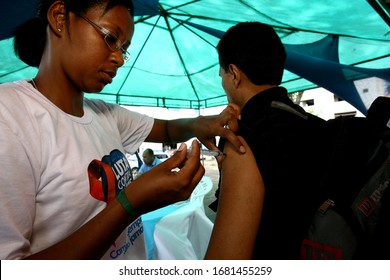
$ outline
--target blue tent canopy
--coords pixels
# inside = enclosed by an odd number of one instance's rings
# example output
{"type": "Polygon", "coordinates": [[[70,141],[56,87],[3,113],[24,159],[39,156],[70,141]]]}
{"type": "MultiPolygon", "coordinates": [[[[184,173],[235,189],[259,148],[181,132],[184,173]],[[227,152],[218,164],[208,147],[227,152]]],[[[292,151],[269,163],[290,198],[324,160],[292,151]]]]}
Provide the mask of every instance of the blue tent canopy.
{"type": "MultiPolygon", "coordinates": [[[[134,0],[136,30],[129,50],[133,57],[119,71],[113,83],[109,85],[99,94],[92,94],[93,98],[98,98],[124,105],[169,107],[174,108],[202,108],[223,105],[227,103],[218,75],[218,61],[215,47],[222,34],[230,27],[241,21],[259,21],[274,26],[286,48],[288,56],[282,85],[292,92],[318,87],[323,87],[352,104],[365,114],[368,104],[364,104],[354,85],[354,80],[375,76],[390,81],[390,8],[384,0],[357,0],[353,1],[341,0],[289,0],[279,1],[257,0],[200,0],[196,1],[184,0],[134,0]]],[[[0,33],[0,83],[33,77],[37,70],[27,66],[18,60],[13,53],[12,42],[12,31],[17,25],[34,16],[36,1],[26,0],[15,0],[2,3],[0,33]]]]}

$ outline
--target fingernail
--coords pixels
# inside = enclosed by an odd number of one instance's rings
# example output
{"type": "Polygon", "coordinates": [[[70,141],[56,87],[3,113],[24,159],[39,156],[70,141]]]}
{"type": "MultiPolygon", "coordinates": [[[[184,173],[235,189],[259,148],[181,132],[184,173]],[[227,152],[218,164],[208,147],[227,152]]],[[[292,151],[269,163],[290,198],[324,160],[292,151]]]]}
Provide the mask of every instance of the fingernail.
{"type": "Polygon", "coordinates": [[[182,143],[179,147],[178,151],[181,151],[185,148],[186,144],[184,143],[182,143]]]}
{"type": "Polygon", "coordinates": [[[246,151],[243,145],[241,146],[240,147],[240,151],[243,153],[247,152],[246,151]]]}

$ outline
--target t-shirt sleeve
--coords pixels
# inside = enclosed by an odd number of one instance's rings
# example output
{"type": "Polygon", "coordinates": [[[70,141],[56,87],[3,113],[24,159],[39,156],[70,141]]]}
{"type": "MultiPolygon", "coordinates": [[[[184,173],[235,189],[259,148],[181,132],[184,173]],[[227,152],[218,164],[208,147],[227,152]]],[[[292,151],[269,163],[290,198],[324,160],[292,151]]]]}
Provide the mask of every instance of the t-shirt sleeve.
{"type": "Polygon", "coordinates": [[[154,122],[154,118],[137,112],[131,111],[123,107],[116,104],[106,103],[102,101],[95,101],[95,105],[100,107],[105,106],[115,120],[122,142],[125,151],[131,154],[134,154],[150,133],[152,129],[154,122]]]}
{"type": "Polygon", "coordinates": [[[154,118],[146,115],[131,111],[121,108],[120,110],[121,112],[118,125],[121,135],[125,151],[131,154],[134,154],[150,133],[152,129],[154,122],[154,118]]]}

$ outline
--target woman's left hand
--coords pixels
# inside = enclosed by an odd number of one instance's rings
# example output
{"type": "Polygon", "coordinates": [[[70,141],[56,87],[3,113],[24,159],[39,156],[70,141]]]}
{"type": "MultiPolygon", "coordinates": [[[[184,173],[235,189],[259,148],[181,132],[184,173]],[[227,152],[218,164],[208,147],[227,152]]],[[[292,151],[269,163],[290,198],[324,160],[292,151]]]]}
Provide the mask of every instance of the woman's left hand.
{"type": "Polygon", "coordinates": [[[235,133],[238,131],[238,120],[240,116],[240,110],[238,106],[232,103],[230,103],[219,115],[209,116],[202,116],[197,118],[197,122],[194,126],[195,135],[208,149],[213,150],[218,150],[216,143],[215,137],[218,136],[224,138],[231,143],[232,143],[235,148],[242,153],[245,153],[245,149],[242,143],[235,133]]]}

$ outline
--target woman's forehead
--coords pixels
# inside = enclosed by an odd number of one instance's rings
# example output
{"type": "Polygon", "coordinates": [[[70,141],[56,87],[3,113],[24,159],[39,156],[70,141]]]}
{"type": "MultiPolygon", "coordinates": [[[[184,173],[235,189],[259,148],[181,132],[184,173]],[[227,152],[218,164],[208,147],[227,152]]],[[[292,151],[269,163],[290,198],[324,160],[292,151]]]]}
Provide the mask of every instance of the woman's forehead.
{"type": "Polygon", "coordinates": [[[105,9],[105,6],[100,5],[100,6],[89,10],[86,14],[86,16],[93,20],[96,20],[97,23],[108,24],[112,31],[115,31],[119,33],[128,34],[133,34],[134,30],[134,23],[133,18],[128,10],[125,6],[120,5],[112,7],[108,10],[105,9]]]}

